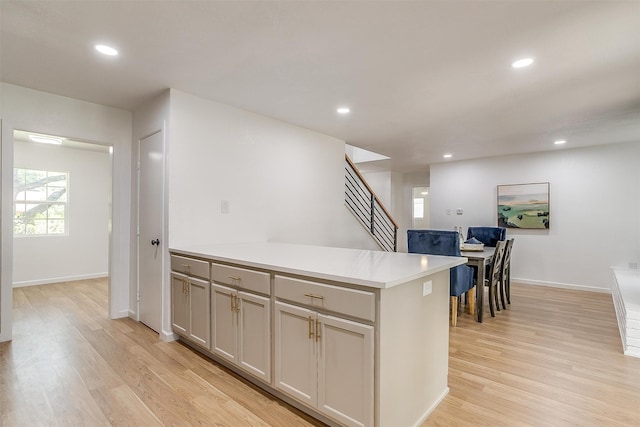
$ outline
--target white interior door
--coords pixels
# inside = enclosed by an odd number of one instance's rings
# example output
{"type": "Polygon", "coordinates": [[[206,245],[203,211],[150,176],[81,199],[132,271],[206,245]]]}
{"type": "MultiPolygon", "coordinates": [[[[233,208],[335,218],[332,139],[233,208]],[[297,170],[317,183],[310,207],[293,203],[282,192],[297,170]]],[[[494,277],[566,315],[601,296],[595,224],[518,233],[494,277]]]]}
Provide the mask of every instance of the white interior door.
{"type": "Polygon", "coordinates": [[[157,332],[161,330],[162,294],[162,266],[163,250],[165,243],[162,238],[163,220],[163,184],[164,180],[163,163],[164,157],[163,136],[161,131],[139,141],[139,161],[138,222],[138,279],[139,301],[139,320],[157,332]]]}

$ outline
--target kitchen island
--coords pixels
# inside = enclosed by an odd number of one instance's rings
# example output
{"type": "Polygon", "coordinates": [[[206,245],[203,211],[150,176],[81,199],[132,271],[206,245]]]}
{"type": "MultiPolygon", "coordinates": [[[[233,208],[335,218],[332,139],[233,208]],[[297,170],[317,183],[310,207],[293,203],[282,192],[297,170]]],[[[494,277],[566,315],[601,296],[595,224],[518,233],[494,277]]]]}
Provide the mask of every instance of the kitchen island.
{"type": "Polygon", "coordinates": [[[332,425],[395,427],[419,425],[447,394],[448,349],[449,269],[467,261],[463,258],[273,243],[249,243],[171,248],[172,324],[174,332],[193,347],[245,377],[257,385],[322,421],[332,425]]]}

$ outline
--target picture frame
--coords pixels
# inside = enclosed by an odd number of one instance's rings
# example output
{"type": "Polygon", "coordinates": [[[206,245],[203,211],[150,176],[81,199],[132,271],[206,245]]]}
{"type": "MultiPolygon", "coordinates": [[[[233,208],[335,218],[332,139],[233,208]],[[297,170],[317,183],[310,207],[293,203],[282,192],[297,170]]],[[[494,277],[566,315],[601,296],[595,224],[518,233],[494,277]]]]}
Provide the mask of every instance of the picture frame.
{"type": "Polygon", "coordinates": [[[513,229],[549,229],[550,222],[549,197],[549,182],[542,182],[540,183],[533,183],[501,185],[497,185],[497,208],[498,226],[513,229]]]}

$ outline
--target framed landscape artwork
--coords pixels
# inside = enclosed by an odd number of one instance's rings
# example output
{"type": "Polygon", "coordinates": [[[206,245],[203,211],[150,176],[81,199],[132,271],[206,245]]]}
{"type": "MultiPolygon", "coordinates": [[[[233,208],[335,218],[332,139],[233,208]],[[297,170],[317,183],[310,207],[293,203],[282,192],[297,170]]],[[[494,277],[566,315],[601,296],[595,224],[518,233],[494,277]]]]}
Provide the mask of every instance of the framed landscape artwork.
{"type": "Polygon", "coordinates": [[[497,185],[498,226],[507,228],[530,229],[549,229],[549,182],[541,183],[502,185],[497,185]]]}

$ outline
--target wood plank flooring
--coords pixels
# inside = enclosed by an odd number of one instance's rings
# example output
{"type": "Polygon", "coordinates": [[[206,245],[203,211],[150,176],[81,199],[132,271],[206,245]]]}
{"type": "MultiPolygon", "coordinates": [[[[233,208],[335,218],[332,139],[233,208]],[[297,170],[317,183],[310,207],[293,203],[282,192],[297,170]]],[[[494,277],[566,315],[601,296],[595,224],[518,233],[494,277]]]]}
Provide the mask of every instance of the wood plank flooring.
{"type": "Polygon", "coordinates": [[[107,280],[88,280],[14,289],[14,331],[12,343],[0,343],[0,426],[189,426],[319,426],[323,425],[288,405],[263,392],[226,369],[209,361],[183,344],[159,342],[157,334],[145,326],[130,319],[107,320],[107,280]]]}
{"type": "Polygon", "coordinates": [[[553,288],[512,284],[512,303],[508,310],[497,313],[495,319],[486,314],[484,324],[478,324],[467,314],[459,315],[458,326],[450,330],[449,363],[449,379],[450,393],[422,426],[640,426],[640,358],[624,357],[611,295],[553,288]]]}
{"type": "MultiPolygon", "coordinates": [[[[322,426],[318,422],[256,388],[239,377],[179,343],[161,343],[153,331],[129,319],[107,320],[107,287],[105,279],[74,282],[14,289],[14,340],[0,345],[0,426],[170,426],[322,426]]],[[[512,284],[512,307],[479,325],[467,314],[460,314],[457,328],[452,328],[450,334],[449,384],[451,392],[422,426],[640,426],[640,359],[623,356],[611,295],[512,284]]]]}

